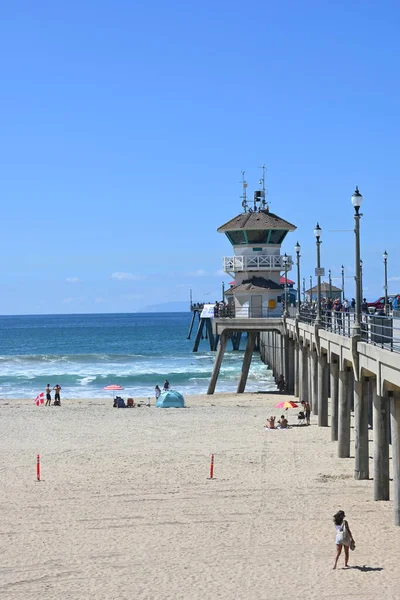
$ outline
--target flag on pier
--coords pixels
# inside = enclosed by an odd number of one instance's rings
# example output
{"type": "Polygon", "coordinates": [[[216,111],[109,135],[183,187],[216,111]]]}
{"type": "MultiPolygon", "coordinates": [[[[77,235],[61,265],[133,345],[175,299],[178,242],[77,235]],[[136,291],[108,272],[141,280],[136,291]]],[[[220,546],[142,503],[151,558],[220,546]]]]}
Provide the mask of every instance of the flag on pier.
{"type": "Polygon", "coordinates": [[[41,405],[39,404],[44,404],[44,392],[43,392],[39,394],[38,394],[35,400],[36,407],[37,406],[41,405]]]}

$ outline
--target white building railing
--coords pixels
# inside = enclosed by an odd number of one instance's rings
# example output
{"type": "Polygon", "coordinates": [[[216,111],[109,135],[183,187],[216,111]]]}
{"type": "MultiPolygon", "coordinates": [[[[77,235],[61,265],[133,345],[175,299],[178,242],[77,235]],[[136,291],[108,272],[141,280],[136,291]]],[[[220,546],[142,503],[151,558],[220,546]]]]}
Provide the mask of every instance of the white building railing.
{"type": "MultiPolygon", "coordinates": [[[[281,271],[285,269],[282,255],[258,254],[253,256],[249,255],[238,255],[223,258],[223,269],[226,273],[251,270],[252,271],[257,271],[274,270],[281,271]]],[[[292,257],[288,255],[287,270],[291,270],[293,264],[292,257]]]]}

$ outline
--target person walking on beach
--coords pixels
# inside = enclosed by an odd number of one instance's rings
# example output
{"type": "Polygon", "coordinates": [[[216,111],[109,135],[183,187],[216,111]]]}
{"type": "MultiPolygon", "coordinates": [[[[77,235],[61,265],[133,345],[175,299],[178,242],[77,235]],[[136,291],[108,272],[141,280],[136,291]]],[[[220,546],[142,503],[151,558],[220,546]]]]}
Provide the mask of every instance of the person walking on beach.
{"type": "Polygon", "coordinates": [[[50,384],[47,384],[45,392],[46,396],[46,401],[45,406],[50,406],[51,404],[51,393],[50,384]]]}
{"type": "Polygon", "coordinates": [[[164,391],[168,391],[170,389],[170,385],[168,381],[169,380],[165,380],[164,382],[164,386],[163,387],[164,391]]]}
{"type": "Polygon", "coordinates": [[[311,408],[309,402],[303,400],[301,403],[303,407],[305,414],[307,425],[310,425],[310,418],[311,408]]]}
{"type": "Polygon", "coordinates": [[[278,389],[280,392],[284,392],[285,388],[285,380],[283,374],[282,374],[278,377],[277,384],[278,389]]]}
{"type": "Polygon", "coordinates": [[[155,396],[156,400],[158,399],[161,393],[161,390],[157,384],[155,387],[155,396]]]}
{"type": "Polygon", "coordinates": [[[55,390],[54,406],[59,406],[61,405],[60,398],[60,392],[62,388],[61,387],[58,383],[56,386],[54,386],[53,390],[55,390]]]}
{"type": "Polygon", "coordinates": [[[344,546],[345,560],[345,567],[348,567],[349,555],[349,547],[351,547],[354,551],[355,547],[355,543],[347,521],[345,519],[345,511],[340,510],[333,516],[333,520],[336,528],[336,546],[337,552],[333,569],[335,570],[337,567],[338,560],[344,546]]]}

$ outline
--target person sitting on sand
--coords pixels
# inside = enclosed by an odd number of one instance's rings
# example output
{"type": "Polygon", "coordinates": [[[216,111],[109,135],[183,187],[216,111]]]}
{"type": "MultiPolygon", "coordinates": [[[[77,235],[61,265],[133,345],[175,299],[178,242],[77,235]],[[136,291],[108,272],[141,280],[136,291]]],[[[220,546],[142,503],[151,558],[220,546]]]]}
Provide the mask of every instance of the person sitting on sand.
{"type": "Polygon", "coordinates": [[[344,547],[345,559],[345,567],[348,567],[349,555],[349,547],[355,548],[355,543],[349,527],[348,522],[344,519],[345,515],[344,511],[340,510],[334,515],[333,520],[335,524],[336,530],[336,546],[337,552],[335,560],[333,569],[336,569],[339,557],[342,551],[342,547],[344,547]]]}
{"type": "Polygon", "coordinates": [[[275,417],[271,416],[267,419],[266,426],[266,428],[270,429],[274,429],[275,427],[275,417]]]}
{"type": "Polygon", "coordinates": [[[281,417],[279,421],[278,422],[278,428],[283,429],[289,428],[288,427],[288,420],[283,416],[285,415],[281,415],[281,417]]]}

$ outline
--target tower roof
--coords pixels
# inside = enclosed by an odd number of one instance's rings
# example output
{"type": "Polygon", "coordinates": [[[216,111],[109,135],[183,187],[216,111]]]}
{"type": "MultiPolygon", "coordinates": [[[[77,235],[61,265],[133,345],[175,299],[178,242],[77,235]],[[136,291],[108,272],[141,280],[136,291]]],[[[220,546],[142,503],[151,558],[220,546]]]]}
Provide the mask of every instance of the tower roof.
{"type": "Polygon", "coordinates": [[[294,231],[297,227],[266,209],[265,210],[255,211],[243,213],[238,215],[217,229],[218,232],[236,231],[241,229],[252,230],[266,230],[277,229],[281,230],[294,231]]]}
{"type": "Polygon", "coordinates": [[[281,290],[281,286],[273,281],[272,280],[254,276],[250,279],[245,280],[240,284],[234,286],[229,289],[225,292],[225,295],[232,295],[236,292],[243,291],[254,291],[277,290],[281,290]]]}
{"type": "MultiPolygon", "coordinates": [[[[329,293],[330,291],[330,287],[332,292],[342,292],[342,289],[337,287],[333,285],[330,286],[329,283],[325,282],[321,282],[321,293],[329,293]]],[[[306,293],[317,293],[318,289],[318,286],[315,286],[304,292],[306,293]]]]}

